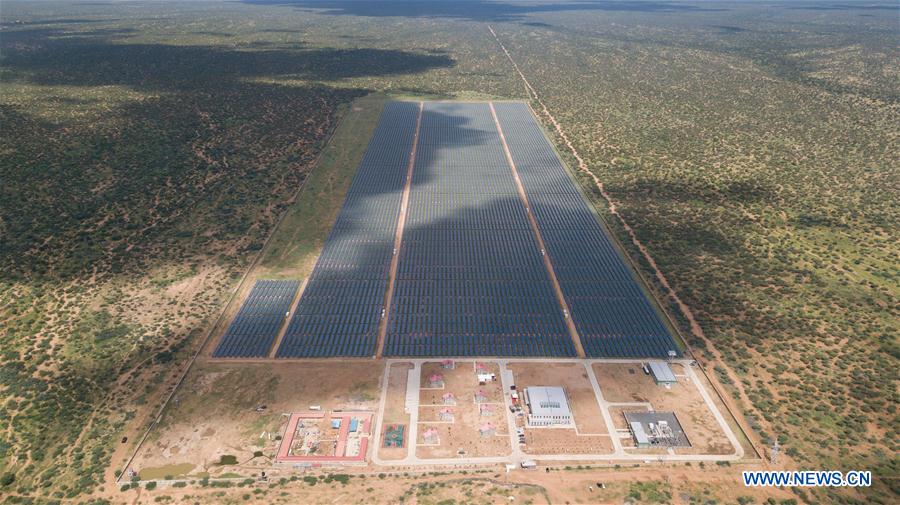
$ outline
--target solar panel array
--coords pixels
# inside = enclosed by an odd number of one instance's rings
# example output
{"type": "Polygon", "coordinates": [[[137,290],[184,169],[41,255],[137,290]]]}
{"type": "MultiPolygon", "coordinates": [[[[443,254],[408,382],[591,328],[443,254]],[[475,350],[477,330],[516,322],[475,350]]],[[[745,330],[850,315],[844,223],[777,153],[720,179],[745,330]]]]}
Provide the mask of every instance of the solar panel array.
{"type": "Polygon", "coordinates": [[[408,215],[404,230],[384,352],[388,356],[572,356],[576,355],[533,233],[509,167],[488,104],[472,104],[430,102],[425,104],[410,195],[408,215]]]}
{"type": "Polygon", "coordinates": [[[587,355],[594,357],[665,357],[670,350],[678,350],[664,324],[637,283],[632,271],[614,247],[608,235],[567,173],[526,105],[521,103],[496,103],[495,109],[556,274],[587,355]]]}
{"type": "Polygon", "coordinates": [[[403,188],[418,115],[418,103],[393,102],[387,104],[346,197],[345,202],[314,269],[276,355],[281,358],[296,357],[374,356],[378,330],[386,290],[403,188]]]}
{"type": "Polygon", "coordinates": [[[257,281],[213,353],[213,357],[266,357],[283,324],[299,286],[299,280],[260,280],[257,281]]]}

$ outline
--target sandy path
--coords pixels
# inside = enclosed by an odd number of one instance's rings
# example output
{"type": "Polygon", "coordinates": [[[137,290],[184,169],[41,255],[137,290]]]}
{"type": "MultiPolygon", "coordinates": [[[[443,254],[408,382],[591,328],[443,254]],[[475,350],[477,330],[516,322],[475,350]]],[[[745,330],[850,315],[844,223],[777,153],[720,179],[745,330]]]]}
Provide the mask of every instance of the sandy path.
{"type": "MultiPolygon", "coordinates": [[[[633,244],[639,251],[651,267],[656,278],[687,320],[692,334],[703,341],[717,364],[722,367],[738,393],[740,399],[747,409],[753,409],[753,404],[746,392],[742,383],[726,362],[711,340],[707,338],[689,306],[683,301],[658,267],[654,259],[631,227],[617,210],[616,202],[612,198],[597,175],[591,171],[558,122],[544,103],[499,38],[491,25],[487,27],[523,82],[527,92],[541,107],[543,114],[552,125],[577,162],[579,171],[590,177],[606,202],[610,213],[615,216],[629,236],[633,244]]],[[[704,372],[715,389],[749,438],[756,451],[762,456],[762,452],[758,447],[759,440],[753,440],[758,435],[750,429],[740,410],[735,407],[731,396],[723,393],[717,378],[708,375],[704,366],[704,372]]],[[[771,426],[761,415],[755,416],[767,431],[772,431],[771,426]]],[[[689,343],[685,342],[689,352],[694,355],[689,343]]]]}

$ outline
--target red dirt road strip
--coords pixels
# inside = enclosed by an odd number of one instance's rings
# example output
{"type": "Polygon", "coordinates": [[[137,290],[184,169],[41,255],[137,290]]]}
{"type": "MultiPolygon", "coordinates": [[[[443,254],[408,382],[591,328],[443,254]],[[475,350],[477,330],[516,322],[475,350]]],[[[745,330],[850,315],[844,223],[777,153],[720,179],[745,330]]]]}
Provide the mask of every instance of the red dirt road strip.
{"type": "Polygon", "coordinates": [[[510,151],[496,113],[493,103],[489,102],[490,110],[502,144],[507,161],[513,175],[519,195],[525,207],[529,222],[541,250],[543,261],[561,309],[565,315],[564,319],[578,356],[584,358],[585,352],[578,333],[573,321],[550,258],[546,253],[546,248],[535,218],[533,214],[510,151]]]}
{"type": "MultiPolygon", "coordinates": [[[[292,413],[289,420],[276,457],[276,462],[307,462],[311,463],[322,462],[365,462],[369,437],[361,437],[360,442],[359,455],[350,457],[342,456],[296,456],[289,453],[296,431],[297,426],[302,419],[324,419],[324,413],[292,413]]],[[[336,450],[336,454],[343,454],[346,447],[346,443],[349,433],[350,418],[365,418],[357,429],[357,433],[365,433],[370,436],[372,412],[332,412],[331,420],[338,418],[342,420],[336,450]]]]}
{"type": "Polygon", "coordinates": [[[423,111],[424,103],[420,101],[415,130],[414,139],[409,157],[407,175],[401,199],[401,204],[394,244],[394,252],[391,262],[387,288],[384,303],[384,316],[380,322],[379,327],[376,346],[376,359],[382,357],[388,320],[390,313],[391,303],[399,261],[400,250],[407,212],[412,179],[423,111]]]}
{"type": "MultiPolygon", "coordinates": [[[[692,334],[703,341],[717,363],[722,366],[746,407],[752,409],[753,404],[746,392],[741,381],[731,369],[713,343],[707,338],[689,306],[683,301],[658,267],[654,259],[631,227],[617,210],[616,203],[607,191],[598,176],[591,171],[566,134],[559,123],[546,106],[499,38],[491,25],[487,27],[497,43],[523,82],[527,92],[540,106],[544,115],[551,124],[577,162],[579,171],[590,177],[606,202],[611,215],[615,216],[635,246],[653,270],[654,275],[669,297],[677,306],[688,322],[692,334]]],[[[735,406],[730,395],[721,393],[719,381],[706,372],[705,366],[703,371],[721,399],[726,405],[747,436],[754,450],[762,457],[763,453],[757,446],[758,440],[752,440],[756,435],[735,406]]],[[[758,415],[757,419],[768,431],[772,431],[771,426],[763,417],[758,415]]],[[[688,342],[683,340],[691,355],[696,356],[688,342]]]]}

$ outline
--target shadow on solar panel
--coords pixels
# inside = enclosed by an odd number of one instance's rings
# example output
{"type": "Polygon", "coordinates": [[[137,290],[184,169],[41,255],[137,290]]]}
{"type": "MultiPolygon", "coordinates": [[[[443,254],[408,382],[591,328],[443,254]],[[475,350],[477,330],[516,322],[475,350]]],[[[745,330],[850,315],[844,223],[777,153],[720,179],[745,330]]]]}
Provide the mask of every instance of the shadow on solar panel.
{"type": "Polygon", "coordinates": [[[219,344],[214,352],[213,357],[233,358],[248,357],[266,357],[285,320],[299,286],[299,280],[258,280],[232,322],[221,339],[219,344]]]}

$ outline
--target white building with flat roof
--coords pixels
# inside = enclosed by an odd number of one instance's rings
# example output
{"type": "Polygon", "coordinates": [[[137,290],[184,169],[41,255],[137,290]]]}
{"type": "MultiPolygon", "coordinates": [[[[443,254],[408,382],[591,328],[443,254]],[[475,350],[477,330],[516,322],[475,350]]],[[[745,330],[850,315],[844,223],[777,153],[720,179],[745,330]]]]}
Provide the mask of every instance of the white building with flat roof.
{"type": "Polygon", "coordinates": [[[661,362],[649,362],[649,368],[655,380],[657,385],[667,385],[677,384],[677,379],[670,367],[667,363],[661,362]]]}
{"type": "Polygon", "coordinates": [[[572,424],[572,415],[564,389],[560,387],[537,386],[525,388],[525,399],[529,409],[528,422],[529,426],[567,426],[572,424]]]}

